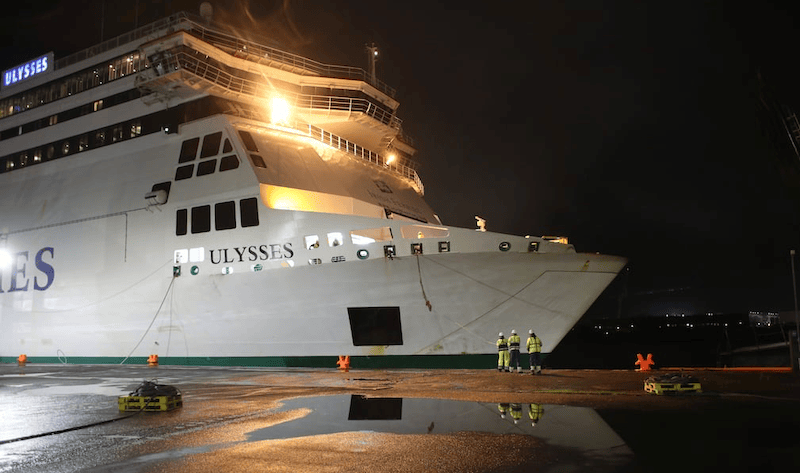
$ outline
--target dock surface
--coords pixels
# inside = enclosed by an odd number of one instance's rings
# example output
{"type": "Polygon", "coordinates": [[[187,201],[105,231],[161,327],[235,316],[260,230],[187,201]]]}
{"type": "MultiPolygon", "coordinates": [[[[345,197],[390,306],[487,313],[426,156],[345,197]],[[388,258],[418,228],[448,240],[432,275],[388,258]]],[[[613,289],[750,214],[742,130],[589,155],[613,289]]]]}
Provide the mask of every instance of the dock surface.
{"type": "Polygon", "coordinates": [[[321,472],[446,471],[450,472],[539,471],[723,471],[793,471],[800,462],[800,378],[795,373],[776,371],[693,370],[685,372],[698,380],[703,391],[676,395],[654,395],[644,390],[647,377],[681,372],[677,370],[546,370],[540,375],[502,373],[492,370],[350,370],[323,369],[89,365],[0,365],[0,472],[205,472],[230,471],[321,472]],[[183,406],[164,412],[120,412],[117,398],[128,395],[146,380],[180,389],[183,406]]]}

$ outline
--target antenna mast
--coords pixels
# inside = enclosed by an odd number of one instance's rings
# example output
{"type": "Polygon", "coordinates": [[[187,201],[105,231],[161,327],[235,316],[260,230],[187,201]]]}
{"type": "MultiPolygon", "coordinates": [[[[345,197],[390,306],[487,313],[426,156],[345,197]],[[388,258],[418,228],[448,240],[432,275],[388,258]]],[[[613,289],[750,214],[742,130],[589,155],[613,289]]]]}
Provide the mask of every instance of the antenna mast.
{"type": "Polygon", "coordinates": [[[375,66],[378,59],[378,49],[374,42],[366,45],[366,51],[368,52],[369,68],[369,79],[372,85],[377,84],[376,70],[375,66]]]}

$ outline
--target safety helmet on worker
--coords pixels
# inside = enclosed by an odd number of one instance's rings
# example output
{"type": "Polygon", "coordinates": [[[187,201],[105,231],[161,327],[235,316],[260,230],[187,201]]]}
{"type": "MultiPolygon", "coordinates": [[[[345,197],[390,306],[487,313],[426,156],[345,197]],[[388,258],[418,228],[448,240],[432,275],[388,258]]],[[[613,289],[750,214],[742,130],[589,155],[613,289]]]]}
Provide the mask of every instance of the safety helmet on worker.
{"type": "Polygon", "coordinates": [[[515,329],[512,329],[511,333],[512,335],[516,334],[516,333],[515,329]]]}
{"type": "Polygon", "coordinates": [[[504,336],[503,332],[499,332],[498,336],[501,338],[504,336]]]}
{"type": "Polygon", "coordinates": [[[532,329],[529,329],[528,333],[531,335],[533,335],[533,333],[534,333],[532,329]]]}

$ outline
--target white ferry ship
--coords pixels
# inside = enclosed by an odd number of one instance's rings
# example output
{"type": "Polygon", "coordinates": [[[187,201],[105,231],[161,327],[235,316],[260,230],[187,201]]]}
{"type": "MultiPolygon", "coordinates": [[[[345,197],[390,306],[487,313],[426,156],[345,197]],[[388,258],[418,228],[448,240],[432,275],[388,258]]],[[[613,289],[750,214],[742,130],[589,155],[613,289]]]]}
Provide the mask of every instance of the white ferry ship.
{"type": "Polygon", "coordinates": [[[332,366],[336,355],[353,355],[353,366],[464,366],[472,355],[494,355],[497,332],[536,330],[547,352],[553,349],[625,265],[625,258],[578,252],[566,241],[452,227],[442,223],[423,198],[424,188],[411,159],[416,150],[402,132],[394,90],[362,69],[327,65],[283,51],[267,41],[246,39],[206,18],[182,12],[62,59],[46,54],[3,72],[0,110],[0,362],[13,362],[24,353],[29,362],[96,363],[142,363],[153,353],[165,364],[296,366],[332,366]]]}

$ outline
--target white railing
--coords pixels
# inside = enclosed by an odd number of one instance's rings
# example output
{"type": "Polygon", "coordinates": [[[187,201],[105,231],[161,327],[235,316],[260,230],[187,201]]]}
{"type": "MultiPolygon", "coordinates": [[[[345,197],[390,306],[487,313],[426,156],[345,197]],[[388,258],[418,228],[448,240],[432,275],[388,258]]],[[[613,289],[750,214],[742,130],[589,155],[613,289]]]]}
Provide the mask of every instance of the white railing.
{"type": "MultiPolygon", "coordinates": [[[[246,95],[263,99],[268,98],[273,92],[267,81],[255,81],[236,76],[216,66],[204,56],[191,54],[185,50],[163,52],[159,59],[151,59],[150,68],[142,74],[162,75],[179,70],[183,70],[236,94],[246,95]]],[[[334,111],[360,112],[396,130],[401,130],[401,120],[390,111],[376,105],[368,100],[359,98],[324,96],[294,93],[279,90],[281,97],[285,99],[294,107],[306,109],[334,111]]],[[[143,75],[143,79],[140,85],[146,85],[146,79],[143,75]]]]}
{"type": "Polygon", "coordinates": [[[248,40],[230,32],[226,32],[219,28],[206,25],[200,17],[186,12],[180,12],[163,19],[159,20],[86,49],[60,59],[55,62],[55,70],[60,69],[139,39],[148,37],[164,31],[183,30],[218,47],[240,52],[249,60],[261,59],[277,62],[295,69],[306,71],[310,75],[317,75],[336,78],[360,80],[370,84],[380,91],[392,97],[396,96],[396,90],[378,79],[374,78],[363,69],[355,67],[325,64],[273,47],[265,45],[270,40],[262,39],[255,41],[248,40]]]}

